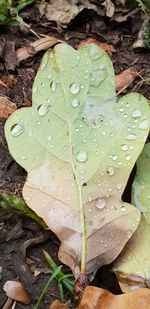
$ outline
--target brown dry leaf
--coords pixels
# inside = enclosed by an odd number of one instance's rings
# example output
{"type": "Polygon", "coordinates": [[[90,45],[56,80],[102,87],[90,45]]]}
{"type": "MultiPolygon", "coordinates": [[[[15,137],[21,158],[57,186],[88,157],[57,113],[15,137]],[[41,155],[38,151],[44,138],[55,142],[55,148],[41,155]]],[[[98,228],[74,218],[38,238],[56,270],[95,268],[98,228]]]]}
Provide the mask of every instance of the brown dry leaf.
{"type": "Polygon", "coordinates": [[[31,57],[37,53],[38,52],[42,50],[46,50],[51,47],[52,47],[56,44],[62,41],[57,38],[50,36],[52,37],[47,37],[41,38],[32,43],[30,43],[29,47],[26,47],[20,48],[16,51],[16,55],[18,63],[22,61],[27,59],[27,58],[31,57]]]}
{"type": "Polygon", "coordinates": [[[112,17],[113,16],[115,11],[115,7],[114,3],[110,0],[106,0],[103,5],[105,6],[106,10],[106,16],[108,17],[112,17]]]}
{"type": "Polygon", "coordinates": [[[49,21],[55,21],[59,30],[62,28],[67,28],[67,26],[70,22],[73,19],[84,9],[90,9],[95,11],[96,13],[97,9],[95,5],[90,3],[90,1],[86,0],[81,2],[81,4],[78,0],[79,3],[77,5],[76,1],[69,1],[71,2],[70,4],[68,0],[56,0],[51,3],[44,2],[42,3],[37,4],[36,7],[38,7],[39,11],[41,16],[45,16],[49,21]]]}
{"type": "MultiPolygon", "coordinates": [[[[128,294],[115,295],[108,291],[103,289],[92,286],[87,286],[83,294],[82,299],[77,309],[150,309],[150,289],[144,288],[138,290],[138,291],[127,293],[128,294]]],[[[55,301],[50,307],[50,309],[69,309],[69,306],[58,301],[55,301]]]]}
{"type": "Polygon", "coordinates": [[[31,300],[31,298],[24,288],[21,282],[13,281],[8,281],[4,284],[3,288],[6,293],[6,294],[8,297],[17,301],[19,301],[25,304],[29,304],[31,300]]]}
{"type": "Polygon", "coordinates": [[[16,104],[10,101],[8,97],[4,96],[0,96],[0,119],[5,118],[3,119],[7,119],[17,108],[16,104]]]}
{"type": "Polygon", "coordinates": [[[150,290],[145,288],[140,289],[137,291],[125,294],[117,295],[115,295],[103,289],[94,287],[92,286],[88,286],[85,290],[81,302],[77,308],[78,309],[150,309],[150,290]]]}
{"type": "Polygon", "coordinates": [[[128,68],[130,69],[127,69],[122,72],[115,77],[116,79],[116,90],[118,91],[118,95],[119,94],[128,87],[135,78],[136,78],[137,74],[137,70],[133,68],[128,68]]]}
{"type": "Polygon", "coordinates": [[[86,44],[90,44],[92,43],[96,44],[105,50],[106,53],[107,51],[107,54],[111,56],[113,52],[116,52],[116,50],[112,44],[104,43],[100,42],[95,39],[91,38],[83,40],[82,40],[78,46],[78,48],[82,48],[81,47],[86,44]]]}

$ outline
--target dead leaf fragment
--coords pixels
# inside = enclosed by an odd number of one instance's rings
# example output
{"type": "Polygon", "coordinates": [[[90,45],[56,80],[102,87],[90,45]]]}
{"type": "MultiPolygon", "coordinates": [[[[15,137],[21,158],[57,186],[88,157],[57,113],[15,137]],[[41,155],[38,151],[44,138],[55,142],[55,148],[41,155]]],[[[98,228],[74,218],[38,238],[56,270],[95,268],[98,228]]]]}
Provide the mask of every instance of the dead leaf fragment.
{"type": "Polygon", "coordinates": [[[135,309],[146,309],[150,308],[150,290],[148,289],[144,289],[144,288],[137,291],[126,294],[118,295],[114,295],[111,293],[103,289],[95,288],[97,287],[88,286],[85,290],[80,304],[77,309],[126,309],[130,308],[135,309]]]}
{"type": "Polygon", "coordinates": [[[6,293],[6,294],[8,297],[17,301],[19,301],[25,304],[29,304],[31,300],[31,298],[24,288],[21,282],[13,281],[8,281],[4,284],[3,288],[6,293]]]}
{"type": "Polygon", "coordinates": [[[22,61],[27,59],[27,58],[31,57],[37,53],[38,52],[42,50],[46,50],[51,47],[52,47],[56,44],[62,41],[57,38],[53,37],[43,37],[45,38],[41,38],[32,43],[27,47],[24,47],[17,49],[16,54],[17,59],[18,63],[22,61]]]}
{"type": "Polygon", "coordinates": [[[130,69],[127,69],[122,72],[116,76],[116,90],[117,90],[119,94],[129,86],[136,77],[137,75],[137,70],[133,68],[128,68],[130,69]]]}
{"type": "Polygon", "coordinates": [[[76,3],[76,1],[71,1],[71,3],[70,4],[68,0],[56,0],[51,3],[49,3],[45,2],[37,4],[36,6],[39,10],[41,17],[45,15],[46,18],[50,21],[56,22],[58,29],[61,30],[61,28],[67,28],[67,27],[71,20],[75,18],[83,9],[90,9],[95,11],[96,13],[97,9],[95,5],[90,3],[91,2],[87,0],[80,2],[82,1],[77,1],[80,3],[76,3]]]}
{"type": "Polygon", "coordinates": [[[7,119],[17,108],[16,104],[10,101],[8,97],[4,96],[0,96],[0,119],[5,118],[3,119],[7,119]]]}
{"type": "Polygon", "coordinates": [[[110,0],[106,0],[103,5],[105,6],[106,10],[106,16],[108,17],[112,17],[114,15],[115,7],[114,3],[110,0]]]}
{"type": "MultiPolygon", "coordinates": [[[[150,309],[150,290],[146,288],[139,289],[138,291],[127,293],[128,294],[115,295],[108,291],[103,289],[92,286],[88,286],[85,290],[81,301],[77,309],[131,309],[150,309]]],[[[50,307],[50,309],[69,309],[69,306],[58,301],[55,301],[50,307]]]]}

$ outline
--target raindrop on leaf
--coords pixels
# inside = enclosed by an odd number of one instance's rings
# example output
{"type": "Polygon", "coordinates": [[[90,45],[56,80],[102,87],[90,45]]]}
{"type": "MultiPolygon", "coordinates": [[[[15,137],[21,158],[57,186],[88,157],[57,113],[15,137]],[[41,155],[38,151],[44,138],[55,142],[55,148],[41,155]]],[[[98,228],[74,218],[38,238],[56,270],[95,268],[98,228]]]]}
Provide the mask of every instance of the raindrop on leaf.
{"type": "Polygon", "coordinates": [[[80,87],[79,84],[75,83],[72,83],[70,86],[70,91],[72,94],[76,94],[80,91],[80,87]]]}
{"type": "Polygon", "coordinates": [[[11,127],[11,132],[12,136],[16,137],[17,136],[21,135],[24,131],[24,126],[21,124],[16,124],[11,127]]]}
{"type": "Polygon", "coordinates": [[[82,162],[83,162],[83,163],[87,161],[87,152],[83,150],[82,150],[78,152],[76,157],[77,161],[82,162]]]}

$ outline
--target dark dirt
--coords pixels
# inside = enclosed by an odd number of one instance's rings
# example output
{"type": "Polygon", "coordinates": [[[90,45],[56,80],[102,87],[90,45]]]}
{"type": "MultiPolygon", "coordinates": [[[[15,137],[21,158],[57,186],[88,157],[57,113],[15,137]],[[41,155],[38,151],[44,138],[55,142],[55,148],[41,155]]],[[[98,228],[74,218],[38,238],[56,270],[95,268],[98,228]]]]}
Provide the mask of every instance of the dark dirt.
{"type": "MultiPolygon", "coordinates": [[[[35,303],[45,284],[49,277],[43,273],[48,268],[42,252],[43,249],[47,250],[52,257],[59,263],[57,259],[58,241],[51,232],[45,231],[33,221],[15,214],[9,213],[1,209],[0,213],[0,309],[4,306],[7,298],[3,290],[4,283],[8,280],[20,280],[32,297],[32,302],[26,306],[20,303],[16,303],[16,309],[26,308],[31,309],[35,303]],[[43,238],[41,243],[28,248],[25,256],[23,253],[23,249],[25,241],[39,237],[43,238]],[[41,272],[38,276],[34,276],[36,268],[41,272]]],[[[34,30],[38,33],[42,33],[48,35],[53,35],[65,40],[74,47],[83,39],[92,37],[102,42],[112,43],[116,50],[111,56],[114,66],[116,74],[130,67],[138,69],[139,74],[136,78],[124,92],[137,91],[144,95],[150,100],[150,71],[149,67],[150,59],[150,54],[145,50],[133,50],[133,44],[141,25],[141,13],[137,11],[136,15],[131,16],[127,22],[119,23],[110,20],[104,17],[99,17],[86,10],[73,21],[66,31],[58,34],[57,29],[51,28],[51,25],[37,22],[38,18],[36,11],[28,9],[24,14],[34,30]]],[[[0,85],[0,95],[7,95],[12,101],[16,103],[18,108],[31,104],[31,91],[33,80],[38,68],[43,52],[41,52],[29,59],[20,63],[14,70],[10,70],[10,64],[11,60],[15,67],[15,60],[14,49],[24,46],[28,46],[29,42],[36,40],[35,36],[30,34],[24,35],[17,29],[0,27],[0,80],[6,81],[9,74],[13,75],[18,82],[10,88],[5,88],[0,85]],[[8,43],[9,41],[9,58],[7,53],[8,43]],[[4,47],[5,51],[1,51],[4,47]]],[[[8,151],[4,135],[4,120],[0,118],[0,192],[14,193],[21,197],[21,192],[26,176],[25,171],[13,160],[8,151]]],[[[110,270],[111,266],[101,267],[92,283],[100,287],[106,288],[114,293],[121,293],[115,277],[110,270]]],[[[51,302],[59,296],[56,282],[54,281],[49,290],[40,308],[48,309],[51,302]]],[[[124,197],[126,200],[127,193],[124,197]]]]}

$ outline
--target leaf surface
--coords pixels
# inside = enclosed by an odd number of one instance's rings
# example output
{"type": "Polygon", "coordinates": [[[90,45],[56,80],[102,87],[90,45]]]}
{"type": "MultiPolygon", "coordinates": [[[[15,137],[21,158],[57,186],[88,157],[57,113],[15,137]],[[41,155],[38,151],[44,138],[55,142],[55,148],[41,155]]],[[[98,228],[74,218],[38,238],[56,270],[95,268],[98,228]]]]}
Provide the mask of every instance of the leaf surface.
{"type": "MultiPolygon", "coordinates": [[[[87,286],[83,294],[83,296],[79,305],[76,309],[126,309],[130,308],[135,309],[149,309],[150,307],[150,290],[148,289],[143,288],[137,291],[130,293],[118,295],[115,295],[106,290],[92,286],[87,286]]],[[[60,301],[56,300],[51,304],[50,309],[69,309],[69,306],[66,304],[62,304],[60,301]]]]}
{"type": "Polygon", "coordinates": [[[29,108],[23,108],[15,112],[6,123],[5,131],[10,151],[17,162],[27,170],[28,176],[23,190],[23,194],[26,202],[46,223],[54,233],[56,233],[61,242],[59,253],[59,258],[72,269],[76,276],[81,272],[94,273],[98,267],[111,262],[120,252],[137,227],[140,219],[139,211],[135,207],[121,201],[121,197],[134,164],[143,147],[149,128],[149,107],[145,98],[139,94],[133,93],[116,100],[114,72],[112,64],[106,53],[96,45],[92,44],[85,45],[78,52],[66,44],[58,44],[54,49],[46,52],[44,56],[34,82],[33,89],[33,105],[29,108]]]}
{"type": "Polygon", "coordinates": [[[135,206],[140,209],[142,214],[142,218],[140,223],[136,231],[130,240],[126,245],[120,256],[117,259],[114,264],[114,270],[117,274],[118,280],[123,291],[133,290],[140,287],[150,287],[150,217],[149,213],[150,209],[150,144],[146,144],[142,153],[137,161],[137,171],[135,179],[133,183],[132,190],[132,201],[135,206]]]}

